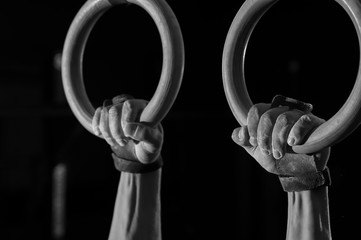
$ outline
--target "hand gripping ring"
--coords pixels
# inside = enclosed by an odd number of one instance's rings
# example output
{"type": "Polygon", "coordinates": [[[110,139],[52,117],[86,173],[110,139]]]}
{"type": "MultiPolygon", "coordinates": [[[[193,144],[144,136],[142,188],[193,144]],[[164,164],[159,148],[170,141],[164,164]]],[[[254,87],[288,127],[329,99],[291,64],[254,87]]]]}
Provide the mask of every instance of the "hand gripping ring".
{"type": "Polygon", "coordinates": [[[124,3],[133,3],[140,6],[148,12],[154,21],[160,34],[162,44],[163,56],[163,63],[161,76],[155,93],[141,115],[140,121],[146,122],[155,125],[161,121],[167,114],[175,100],[179,90],[183,76],[184,64],[184,48],[181,30],[175,15],[167,3],[163,0],[88,0],[79,11],[73,21],[68,31],[64,45],[63,51],[62,70],[63,85],[67,100],[72,110],[76,117],[87,130],[92,133],[92,120],[95,110],[89,100],[84,87],[82,68],[82,60],[86,42],[92,29],[96,22],[104,12],[113,6],[124,3]]]}
{"type": "MultiPolygon", "coordinates": [[[[235,17],[229,30],[225,43],[223,53],[222,66],[223,84],[228,103],[235,117],[241,125],[246,125],[247,114],[249,109],[253,105],[246,88],[244,73],[244,64],[246,47],[254,27],[262,16],[277,0],[246,0],[235,17]]],[[[296,153],[312,153],[333,145],[345,138],[353,131],[357,128],[360,123],[361,113],[361,65],[359,68],[357,78],[352,91],[346,102],[336,114],[326,122],[318,127],[309,137],[307,141],[302,145],[294,146],[293,149],[296,153]]],[[[361,6],[358,0],[334,0],[344,8],[352,20],[357,32],[359,43],[361,42],[361,6]]]]}

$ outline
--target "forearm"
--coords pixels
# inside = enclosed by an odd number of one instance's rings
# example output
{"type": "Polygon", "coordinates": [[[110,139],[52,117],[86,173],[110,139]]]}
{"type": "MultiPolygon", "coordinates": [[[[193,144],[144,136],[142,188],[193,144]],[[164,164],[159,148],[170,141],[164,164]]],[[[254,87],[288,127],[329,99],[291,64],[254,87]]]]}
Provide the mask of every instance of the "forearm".
{"type": "Polygon", "coordinates": [[[161,168],[153,172],[143,174],[121,173],[121,175],[115,204],[114,213],[109,238],[109,240],[161,240],[161,214],[160,195],[161,173],[161,168]]]}
{"type": "Polygon", "coordinates": [[[297,192],[288,192],[288,211],[287,240],[330,240],[331,238],[328,195],[328,187],[321,187],[313,190],[297,192]]]}

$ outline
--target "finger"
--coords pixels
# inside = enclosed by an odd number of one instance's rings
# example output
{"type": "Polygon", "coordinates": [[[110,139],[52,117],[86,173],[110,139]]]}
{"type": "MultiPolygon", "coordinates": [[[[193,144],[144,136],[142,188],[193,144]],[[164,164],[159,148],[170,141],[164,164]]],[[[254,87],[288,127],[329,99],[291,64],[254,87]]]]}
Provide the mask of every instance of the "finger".
{"type": "Polygon", "coordinates": [[[273,128],[276,120],[278,116],[289,109],[288,107],[279,107],[277,108],[273,108],[267,111],[261,116],[257,130],[257,142],[260,149],[262,153],[266,155],[270,155],[271,153],[271,140],[273,128]]]}
{"type": "Polygon", "coordinates": [[[260,119],[263,114],[264,113],[270,108],[270,104],[260,103],[252,106],[249,111],[247,117],[247,126],[250,138],[249,141],[253,146],[257,146],[257,130],[259,122],[260,119]]]}
{"type": "Polygon", "coordinates": [[[140,110],[143,110],[139,104],[138,100],[128,100],[123,103],[122,115],[121,120],[123,122],[134,122],[139,120],[140,110]]]}
{"type": "Polygon", "coordinates": [[[99,126],[101,113],[101,109],[100,107],[96,109],[94,115],[92,119],[92,125],[93,133],[97,136],[101,136],[101,131],[100,133],[99,126]]]}
{"type": "MultiPolygon", "coordinates": [[[[127,123],[134,122],[138,122],[140,117],[141,112],[142,112],[146,105],[146,102],[142,100],[128,100],[123,103],[123,105],[121,118],[121,122],[123,130],[124,131],[126,122],[127,123]]],[[[129,137],[126,135],[125,135],[125,136],[129,137]]]]}
{"type": "Polygon", "coordinates": [[[122,108],[123,104],[118,104],[120,105],[114,105],[109,109],[108,116],[110,134],[116,142],[117,143],[122,147],[126,145],[127,141],[122,129],[121,124],[121,117],[120,115],[122,111],[122,108]]]}
{"type": "Polygon", "coordinates": [[[278,116],[273,129],[272,136],[272,150],[273,156],[275,159],[279,159],[283,157],[286,151],[288,136],[294,124],[299,118],[299,117],[303,115],[303,112],[296,110],[292,111],[288,111],[283,113],[278,116]]]}
{"type": "Polygon", "coordinates": [[[130,95],[126,94],[122,94],[120,95],[119,95],[113,98],[112,101],[114,105],[120,104],[125,102],[125,101],[129,99],[133,99],[134,98],[130,95]]]}
{"type": "Polygon", "coordinates": [[[158,148],[162,145],[163,139],[162,129],[160,125],[156,127],[151,127],[141,123],[130,122],[125,122],[123,130],[124,131],[124,135],[133,139],[140,142],[144,142],[146,144],[151,145],[150,147],[154,148],[158,148]]]}
{"type": "Polygon", "coordinates": [[[107,108],[102,108],[101,113],[100,120],[99,129],[103,137],[109,145],[113,147],[116,146],[116,142],[113,138],[110,132],[108,120],[108,112],[107,108]]]}
{"type": "Polygon", "coordinates": [[[306,139],[306,135],[307,137],[314,129],[326,121],[322,119],[321,119],[310,113],[311,114],[305,114],[300,117],[294,125],[291,130],[289,134],[287,142],[291,146],[302,144],[306,139]]]}
{"type": "Polygon", "coordinates": [[[112,101],[108,99],[105,99],[103,102],[103,108],[108,108],[112,105],[112,101]]]}
{"type": "Polygon", "coordinates": [[[232,138],[235,143],[244,148],[252,147],[251,143],[249,141],[250,138],[248,128],[247,130],[247,126],[243,126],[235,129],[234,130],[232,134],[232,138]]]}

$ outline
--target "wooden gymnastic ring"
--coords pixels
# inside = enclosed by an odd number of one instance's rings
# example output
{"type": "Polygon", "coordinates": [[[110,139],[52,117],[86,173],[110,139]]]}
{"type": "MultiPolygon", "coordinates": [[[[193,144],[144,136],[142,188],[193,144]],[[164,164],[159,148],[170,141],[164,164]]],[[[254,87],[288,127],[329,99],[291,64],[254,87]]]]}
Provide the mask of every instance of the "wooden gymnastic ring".
{"type": "MultiPolygon", "coordinates": [[[[242,126],[246,125],[247,115],[248,111],[253,104],[250,98],[246,87],[244,73],[244,64],[246,47],[252,32],[255,26],[264,13],[279,0],[246,0],[236,15],[232,23],[227,36],[223,52],[222,67],[223,84],[228,103],[236,119],[242,126]]],[[[360,65],[355,83],[352,92],[340,110],[331,118],[326,122],[318,127],[309,137],[307,141],[302,145],[294,146],[293,150],[298,153],[312,153],[333,145],[346,137],[360,125],[361,111],[361,65],[360,65]]],[[[357,32],[359,43],[361,42],[361,6],[358,0],[334,0],[344,8],[352,20],[357,32]]]]}
{"type": "Polygon", "coordinates": [[[140,121],[149,123],[155,125],[161,121],[167,114],[175,100],[179,90],[183,76],[184,64],[184,48],[181,30],[175,15],[167,3],[163,0],[88,0],[79,11],[73,21],[68,31],[64,45],[62,63],[62,71],[63,85],[67,100],[72,110],[76,117],[85,128],[92,133],[92,120],[95,110],[89,100],[84,87],[82,68],[82,60],[86,42],[92,29],[96,22],[104,12],[113,6],[124,3],[133,3],[145,9],[154,21],[160,34],[163,52],[163,63],[161,76],[155,93],[144,110],[141,116],[140,121]]]}

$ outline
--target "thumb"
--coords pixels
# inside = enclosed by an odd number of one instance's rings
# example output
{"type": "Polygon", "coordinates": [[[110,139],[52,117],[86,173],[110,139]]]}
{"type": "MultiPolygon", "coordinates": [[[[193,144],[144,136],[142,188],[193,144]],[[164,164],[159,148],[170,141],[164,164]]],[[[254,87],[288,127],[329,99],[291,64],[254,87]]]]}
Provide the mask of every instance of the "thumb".
{"type": "Polygon", "coordinates": [[[250,137],[249,135],[247,126],[242,126],[235,129],[234,130],[232,134],[232,139],[235,143],[244,148],[247,150],[251,149],[249,148],[253,148],[255,147],[251,145],[249,141],[250,137]]]}
{"type": "Polygon", "coordinates": [[[163,139],[162,134],[162,129],[160,125],[157,127],[150,127],[143,123],[128,122],[124,122],[123,127],[124,134],[125,136],[137,141],[142,142],[145,144],[150,145],[154,148],[159,148],[162,144],[163,139]]]}

